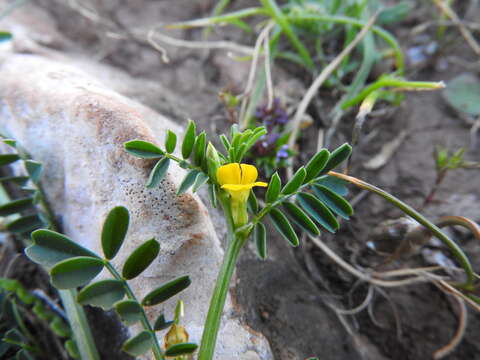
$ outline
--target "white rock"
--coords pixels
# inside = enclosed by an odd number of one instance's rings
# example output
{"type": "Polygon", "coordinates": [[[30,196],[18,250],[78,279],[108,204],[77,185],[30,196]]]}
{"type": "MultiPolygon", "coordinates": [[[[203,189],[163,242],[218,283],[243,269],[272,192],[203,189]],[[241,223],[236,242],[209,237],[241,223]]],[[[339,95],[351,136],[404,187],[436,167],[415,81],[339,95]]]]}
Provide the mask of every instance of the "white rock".
{"type": "MultiPolygon", "coordinates": [[[[223,253],[206,209],[198,198],[189,193],[178,197],[175,193],[185,171],[172,165],[167,177],[157,189],[149,190],[144,187],[152,161],[136,159],[123,151],[123,142],[134,139],[141,139],[162,144],[166,129],[179,130],[178,126],[154,111],[111,90],[117,81],[109,82],[102,67],[88,66],[90,75],[67,63],[38,56],[3,53],[0,68],[0,126],[10,136],[17,139],[35,158],[45,164],[43,184],[53,209],[67,235],[88,248],[100,253],[100,235],[102,223],[110,209],[118,205],[125,205],[131,211],[131,225],[127,239],[115,261],[119,267],[131,252],[145,240],[155,237],[161,243],[161,254],[146,272],[130,283],[140,299],[152,289],[178,276],[188,274],[194,283],[179,296],[185,301],[186,325],[193,341],[198,343],[216,276],[223,253]]],[[[241,324],[229,298],[227,300],[215,359],[272,359],[268,343],[263,337],[241,324]]],[[[152,307],[147,313],[152,321],[164,310],[172,315],[175,299],[164,306],[152,307]]]]}

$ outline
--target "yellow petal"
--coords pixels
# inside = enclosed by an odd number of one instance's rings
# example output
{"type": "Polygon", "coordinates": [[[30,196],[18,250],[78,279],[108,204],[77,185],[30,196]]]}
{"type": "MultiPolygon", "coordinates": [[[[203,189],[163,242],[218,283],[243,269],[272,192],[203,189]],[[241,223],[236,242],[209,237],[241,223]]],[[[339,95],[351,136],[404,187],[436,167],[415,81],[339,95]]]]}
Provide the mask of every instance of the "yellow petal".
{"type": "Polygon", "coordinates": [[[247,164],[240,164],[241,168],[241,184],[251,184],[255,182],[258,176],[258,172],[255,166],[247,164]]]}
{"type": "Polygon", "coordinates": [[[237,191],[249,190],[254,186],[253,182],[252,184],[225,184],[221,186],[221,188],[226,190],[237,191]]]}
{"type": "Polygon", "coordinates": [[[222,166],[218,168],[216,173],[217,179],[220,185],[229,184],[241,184],[241,171],[240,164],[236,163],[231,163],[222,166]]]}
{"type": "Polygon", "coordinates": [[[264,182],[256,182],[252,184],[254,185],[252,186],[267,187],[268,185],[268,183],[264,182]]]}

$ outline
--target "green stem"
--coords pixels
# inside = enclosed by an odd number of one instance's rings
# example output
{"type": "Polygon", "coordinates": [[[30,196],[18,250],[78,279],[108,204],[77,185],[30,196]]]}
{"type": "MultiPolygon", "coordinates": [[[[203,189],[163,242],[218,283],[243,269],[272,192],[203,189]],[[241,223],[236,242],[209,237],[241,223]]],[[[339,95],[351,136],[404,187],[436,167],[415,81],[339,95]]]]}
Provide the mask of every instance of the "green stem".
{"type": "MultiPolygon", "coordinates": [[[[150,333],[152,337],[154,342],[152,350],[156,360],[166,360],[162,352],[156,336],[155,332],[151,326],[149,321],[142,306],[141,317],[141,322],[145,330],[150,333]]],[[[105,261],[105,266],[114,278],[122,282],[127,296],[129,299],[139,303],[135,295],[126,281],[109,261],[105,261]]]]}
{"type": "Polygon", "coordinates": [[[400,209],[406,214],[414,219],[419,223],[427,228],[430,232],[447,246],[456,258],[465,271],[467,278],[466,282],[463,284],[456,284],[457,287],[461,287],[472,291],[475,276],[471,264],[463,251],[457,244],[441,231],[439,227],[434,224],[411,207],[387,192],[375,186],[354,177],[331,171],[328,174],[347,181],[361,188],[379,195],[400,209]]]}
{"type": "Polygon", "coordinates": [[[273,19],[281,28],[292,44],[298,52],[300,56],[303,60],[305,64],[310,70],[314,70],[314,63],[308,51],[296,35],[291,26],[287,17],[283,13],[274,0],[259,0],[265,9],[273,19]]]}
{"type": "Polygon", "coordinates": [[[441,82],[433,82],[413,81],[409,81],[392,77],[390,76],[386,76],[381,78],[374,83],[366,87],[355,97],[350,100],[343,103],[342,105],[342,109],[346,109],[359,103],[371,93],[379,89],[386,87],[403,88],[419,90],[425,89],[426,90],[432,90],[444,88],[445,85],[441,82]]]}
{"type": "Polygon", "coordinates": [[[233,274],[238,257],[242,248],[246,241],[247,236],[240,234],[236,234],[232,220],[230,207],[228,203],[228,199],[219,194],[219,197],[225,212],[228,230],[228,238],[229,244],[224,256],[223,262],[219,272],[211,299],[209,309],[205,323],[200,348],[198,354],[198,360],[211,360],[213,356],[221,318],[231,278],[233,274]]]}
{"type": "Polygon", "coordinates": [[[81,359],[86,360],[101,360],[97,350],[89,327],[88,322],[82,307],[76,302],[76,289],[70,289],[68,290],[59,290],[59,294],[69,321],[77,347],[80,353],[81,359]]]}
{"type": "MultiPolygon", "coordinates": [[[[360,27],[364,27],[366,23],[360,20],[343,16],[316,15],[312,14],[296,14],[294,15],[286,15],[286,18],[294,21],[298,20],[299,21],[311,20],[328,22],[344,24],[348,24],[360,27]]],[[[398,71],[399,75],[403,75],[405,68],[405,62],[403,53],[399,44],[393,35],[392,35],[387,31],[377,26],[372,26],[371,30],[380,37],[387,43],[391,46],[394,52],[396,60],[396,64],[398,71]]]]}

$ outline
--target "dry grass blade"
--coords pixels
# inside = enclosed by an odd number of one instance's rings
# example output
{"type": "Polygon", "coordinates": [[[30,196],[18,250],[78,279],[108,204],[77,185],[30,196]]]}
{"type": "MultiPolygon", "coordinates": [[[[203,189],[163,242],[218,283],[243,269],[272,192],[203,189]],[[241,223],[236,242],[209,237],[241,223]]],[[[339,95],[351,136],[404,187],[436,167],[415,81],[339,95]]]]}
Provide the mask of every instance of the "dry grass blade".
{"type": "Polygon", "coordinates": [[[462,22],[456,13],[446,3],[441,0],[434,0],[435,5],[449,18],[451,19],[453,23],[457,26],[460,32],[474,52],[480,57],[480,46],[473,36],[469,30],[462,22]]]}
{"type": "MultiPolygon", "coordinates": [[[[467,311],[464,300],[460,297],[452,294],[457,303],[459,312],[458,317],[458,326],[455,334],[448,344],[435,351],[432,356],[434,360],[438,360],[443,358],[452,352],[461,342],[464,336],[467,326],[467,311]]],[[[442,289],[442,291],[446,291],[442,289]]]]}

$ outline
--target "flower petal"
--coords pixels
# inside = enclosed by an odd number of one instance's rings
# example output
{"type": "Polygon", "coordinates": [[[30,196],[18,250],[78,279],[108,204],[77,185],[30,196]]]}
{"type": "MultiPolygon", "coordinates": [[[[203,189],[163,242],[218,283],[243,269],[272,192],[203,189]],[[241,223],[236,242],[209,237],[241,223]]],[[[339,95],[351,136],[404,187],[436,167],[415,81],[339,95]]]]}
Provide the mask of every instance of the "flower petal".
{"type": "Polygon", "coordinates": [[[223,189],[233,191],[238,191],[249,190],[254,186],[253,182],[252,184],[225,184],[220,187],[223,189]]]}
{"type": "Polygon", "coordinates": [[[256,182],[252,184],[254,185],[252,186],[267,187],[268,185],[268,183],[264,182],[256,182]]]}
{"type": "Polygon", "coordinates": [[[240,164],[241,168],[241,184],[251,184],[255,182],[258,176],[258,172],[255,166],[247,164],[240,164]]]}
{"type": "Polygon", "coordinates": [[[241,184],[241,171],[240,164],[236,163],[231,163],[222,166],[217,169],[216,177],[220,185],[229,184],[241,184]]]}

